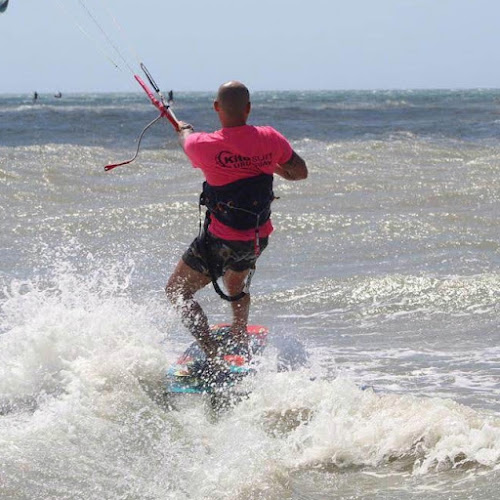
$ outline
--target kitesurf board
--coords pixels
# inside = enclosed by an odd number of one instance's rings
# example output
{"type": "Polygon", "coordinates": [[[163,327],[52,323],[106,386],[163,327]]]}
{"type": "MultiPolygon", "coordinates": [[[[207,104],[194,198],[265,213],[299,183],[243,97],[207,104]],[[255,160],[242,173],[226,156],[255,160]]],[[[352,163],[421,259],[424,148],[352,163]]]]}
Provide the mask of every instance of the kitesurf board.
{"type": "MultiPolygon", "coordinates": [[[[194,364],[203,361],[207,358],[197,342],[193,342],[171,367],[167,369],[166,380],[166,393],[189,394],[195,394],[210,393],[214,391],[213,385],[209,385],[193,372],[192,368],[194,364]]],[[[229,385],[233,385],[253,371],[252,367],[246,362],[244,357],[239,354],[227,344],[231,341],[230,324],[219,324],[212,327],[210,335],[215,338],[221,347],[226,349],[225,360],[231,374],[229,385]]],[[[268,328],[260,325],[248,325],[247,330],[249,338],[249,346],[252,356],[260,354],[265,348],[267,344],[268,328]]]]}

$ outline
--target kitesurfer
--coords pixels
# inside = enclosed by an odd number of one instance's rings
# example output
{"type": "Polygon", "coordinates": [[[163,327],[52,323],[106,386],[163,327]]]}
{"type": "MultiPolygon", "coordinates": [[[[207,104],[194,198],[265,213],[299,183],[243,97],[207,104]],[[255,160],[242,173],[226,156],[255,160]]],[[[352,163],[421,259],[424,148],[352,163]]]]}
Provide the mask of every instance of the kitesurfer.
{"type": "Polygon", "coordinates": [[[38,93],[36,90],[33,94],[33,102],[36,102],[38,99],[38,93]]]}
{"type": "Polygon", "coordinates": [[[173,94],[173,90],[170,90],[168,93],[168,104],[171,105],[173,103],[174,99],[173,94]]]}
{"type": "Polygon", "coordinates": [[[223,128],[212,133],[196,132],[190,124],[181,121],[178,137],[180,143],[193,166],[201,169],[206,179],[201,201],[208,208],[204,229],[185,251],[168,281],[166,288],[167,297],[175,308],[180,312],[183,322],[197,340],[207,356],[207,369],[209,373],[220,373],[224,368],[217,342],[209,335],[209,325],[207,317],[200,305],[194,298],[195,293],[221,276],[230,296],[233,314],[231,332],[234,343],[248,359],[252,355],[248,351],[247,327],[251,295],[243,292],[260,253],[266,247],[273,228],[270,218],[270,205],[274,197],[272,191],[273,173],[291,181],[306,179],[308,172],[306,163],[292,148],[287,139],[272,127],[246,125],[251,108],[249,91],[245,85],[237,81],[230,81],[220,86],[213,106],[223,128]]]}

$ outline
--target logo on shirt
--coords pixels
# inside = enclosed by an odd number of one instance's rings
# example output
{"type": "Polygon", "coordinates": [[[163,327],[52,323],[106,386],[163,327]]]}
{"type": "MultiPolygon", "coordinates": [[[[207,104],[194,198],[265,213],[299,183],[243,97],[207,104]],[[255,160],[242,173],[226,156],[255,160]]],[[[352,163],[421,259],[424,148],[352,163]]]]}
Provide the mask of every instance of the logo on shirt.
{"type": "Polygon", "coordinates": [[[272,153],[267,153],[262,155],[244,156],[227,151],[222,151],[216,155],[216,164],[223,168],[242,169],[252,167],[263,168],[271,165],[272,153]]]}

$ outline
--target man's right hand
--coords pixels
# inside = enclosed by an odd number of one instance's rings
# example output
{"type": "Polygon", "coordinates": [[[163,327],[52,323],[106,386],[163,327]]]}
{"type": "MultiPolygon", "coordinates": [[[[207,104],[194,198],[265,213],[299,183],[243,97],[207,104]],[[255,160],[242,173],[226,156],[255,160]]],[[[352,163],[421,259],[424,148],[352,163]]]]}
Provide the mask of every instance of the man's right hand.
{"type": "Polygon", "coordinates": [[[178,123],[179,127],[178,134],[178,141],[181,146],[184,150],[184,143],[187,137],[192,133],[194,133],[194,129],[192,125],[186,122],[180,121],[178,123]]]}
{"type": "Polygon", "coordinates": [[[181,132],[184,130],[190,130],[194,131],[194,129],[192,125],[186,122],[180,121],[178,122],[179,128],[179,132],[181,132]]]}

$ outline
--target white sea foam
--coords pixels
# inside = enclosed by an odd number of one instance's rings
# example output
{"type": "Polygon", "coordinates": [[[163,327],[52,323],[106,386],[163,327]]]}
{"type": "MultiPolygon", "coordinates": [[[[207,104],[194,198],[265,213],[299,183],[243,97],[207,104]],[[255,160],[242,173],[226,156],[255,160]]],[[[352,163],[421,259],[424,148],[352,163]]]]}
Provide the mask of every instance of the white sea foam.
{"type": "Polygon", "coordinates": [[[493,469],[500,461],[500,420],[448,400],[363,391],[347,377],[326,378],[318,362],[312,362],[316,369],[277,374],[273,348],[269,349],[260,374],[245,384],[253,389],[251,396],[214,420],[204,405],[192,400],[179,411],[157,403],[165,368],[179,348],[176,338],[169,335],[175,323],[164,303],[131,301],[127,291],[132,270],[131,263],[81,276],[67,261],[58,264],[49,279],[27,282],[13,281],[2,299],[0,395],[3,415],[0,419],[2,463],[7,478],[0,487],[14,499],[34,496],[68,498],[84,498],[136,496],[143,498],[246,498],[272,490],[274,495],[286,494],[280,479],[301,470],[335,469],[339,471],[359,467],[393,467],[394,473],[417,474],[472,466],[493,469]]]}

